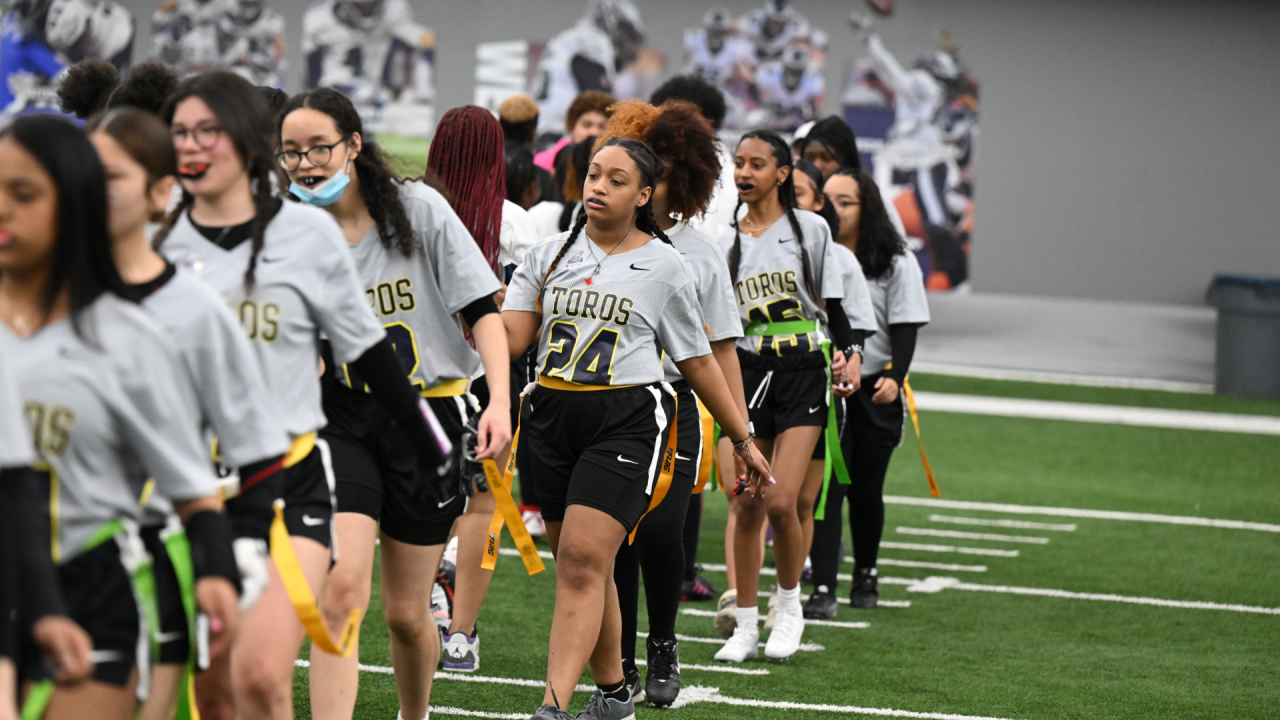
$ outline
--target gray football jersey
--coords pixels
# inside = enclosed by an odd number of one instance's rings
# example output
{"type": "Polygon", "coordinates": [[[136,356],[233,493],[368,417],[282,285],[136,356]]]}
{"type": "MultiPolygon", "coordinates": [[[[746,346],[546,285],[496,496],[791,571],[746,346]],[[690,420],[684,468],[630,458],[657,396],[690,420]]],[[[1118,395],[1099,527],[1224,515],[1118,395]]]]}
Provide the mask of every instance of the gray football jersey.
{"type": "MultiPolygon", "coordinates": [[[[400,195],[410,222],[415,231],[416,251],[408,258],[397,249],[383,247],[375,225],[361,242],[351,248],[368,303],[385,329],[405,367],[410,369],[410,382],[422,390],[444,381],[471,378],[481,365],[477,352],[467,343],[458,313],[472,302],[497,293],[502,287],[471,235],[443,196],[428,186],[416,182],[401,185],[400,195]]],[[[339,376],[349,387],[353,385],[349,369],[345,367],[339,376]]]]}
{"type": "MultiPolygon", "coordinates": [[[[676,250],[681,254],[693,275],[698,301],[705,324],[705,330],[711,342],[742,337],[743,333],[727,265],[719,247],[711,237],[685,223],[679,223],[668,232],[668,236],[676,250]]],[[[673,382],[683,379],[673,361],[664,355],[663,363],[666,382],[673,382]]]]}
{"type": "Polygon", "coordinates": [[[12,359],[12,368],[26,411],[39,469],[50,473],[50,513],[55,561],[64,562],[78,555],[86,541],[106,523],[117,518],[140,520],[142,513],[138,500],[147,476],[156,479],[155,493],[175,502],[212,495],[217,491],[208,456],[192,418],[196,411],[187,402],[191,393],[180,356],[164,330],[143,309],[113,296],[105,295],[84,311],[81,321],[90,342],[77,335],[67,317],[22,340],[0,325],[0,354],[12,359]]]}
{"type": "Polygon", "coordinates": [[[169,333],[178,349],[190,378],[201,414],[201,425],[210,428],[218,441],[219,456],[224,464],[235,467],[283,454],[289,449],[290,440],[270,398],[252,347],[222,298],[212,288],[185,269],[180,269],[166,284],[142,300],[142,305],[155,316],[169,333]]]}
{"type": "MultiPolygon", "coordinates": [[[[741,254],[734,290],[743,326],[760,322],[778,322],[817,318],[825,325],[827,317],[807,288],[799,247],[790,223],[784,214],[758,238],[741,233],[741,254]]],[[[803,236],[804,246],[808,254],[813,281],[822,299],[842,299],[844,294],[829,227],[821,217],[811,212],[796,210],[796,214],[803,236]]],[[[809,335],[768,337],[745,337],[738,341],[738,347],[755,354],[779,356],[821,352],[820,342],[830,337],[824,330],[809,335]]],[[[730,232],[722,239],[724,254],[729,258],[735,234],[730,232]]]]}
{"type": "Polygon", "coordinates": [[[6,361],[4,353],[0,353],[0,468],[28,466],[34,461],[30,434],[23,413],[23,405],[9,367],[10,361],[6,361]]]}
{"type": "MultiPolygon", "coordinates": [[[[608,257],[588,239],[584,230],[567,250],[547,281],[542,299],[542,331],[539,345],[538,374],[586,385],[632,385],[659,382],[665,377],[660,355],[661,351],[678,361],[711,353],[692,273],[677,251],[657,238],[635,250],[608,257]],[[603,259],[598,276],[591,277],[598,259],[603,259]]],[[[511,280],[503,309],[536,312],[543,277],[567,238],[568,232],[547,239],[531,249],[511,280]]]]}
{"type": "Polygon", "coordinates": [[[844,295],[841,304],[846,314],[851,328],[855,330],[862,330],[872,333],[876,332],[877,326],[867,281],[854,252],[836,241],[833,246],[840,274],[844,295]]]}
{"type": "Polygon", "coordinates": [[[914,253],[894,256],[892,270],[879,278],[866,280],[877,322],[877,332],[867,340],[862,368],[863,374],[870,375],[882,371],[891,362],[892,354],[888,326],[895,324],[918,323],[928,323],[930,319],[927,297],[921,269],[914,253]]]}
{"type": "Polygon", "coordinates": [[[366,302],[350,250],[335,220],[328,212],[286,200],[267,228],[264,246],[257,259],[256,283],[250,292],[243,283],[252,243],[248,240],[227,251],[198,233],[185,212],[162,244],[161,251],[177,265],[189,268],[201,279],[214,288],[230,305],[252,345],[276,409],[288,434],[294,438],[322,428],[326,422],[322,409],[319,378],[319,336],[322,331],[333,346],[335,359],[339,364],[353,362],[385,335],[366,302]]]}

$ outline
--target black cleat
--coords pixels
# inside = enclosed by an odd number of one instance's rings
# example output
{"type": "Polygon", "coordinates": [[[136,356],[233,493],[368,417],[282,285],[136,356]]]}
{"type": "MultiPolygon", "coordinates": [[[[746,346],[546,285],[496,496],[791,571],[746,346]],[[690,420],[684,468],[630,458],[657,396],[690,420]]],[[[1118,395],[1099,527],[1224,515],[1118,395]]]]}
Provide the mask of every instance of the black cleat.
{"type": "Polygon", "coordinates": [[[817,619],[824,620],[836,617],[838,603],[833,591],[824,585],[816,588],[803,608],[803,616],[807,619],[817,619]]]}
{"type": "Polygon", "coordinates": [[[851,595],[851,605],[856,608],[867,609],[872,609],[876,607],[878,602],[878,576],[875,568],[868,569],[855,567],[853,578],[853,587],[851,595]]]}
{"type": "Polygon", "coordinates": [[[681,686],[678,653],[678,641],[674,639],[663,640],[650,637],[647,641],[648,666],[646,675],[645,694],[650,705],[656,707],[668,707],[677,699],[681,686]]]}
{"type": "Polygon", "coordinates": [[[646,696],[641,676],[636,667],[633,663],[624,660],[624,680],[625,684],[632,694],[633,702],[638,703],[643,702],[646,696]]]}
{"type": "Polygon", "coordinates": [[[681,602],[692,602],[712,600],[716,598],[717,594],[717,590],[704,578],[700,575],[695,575],[694,579],[682,582],[681,595],[681,602]]]}

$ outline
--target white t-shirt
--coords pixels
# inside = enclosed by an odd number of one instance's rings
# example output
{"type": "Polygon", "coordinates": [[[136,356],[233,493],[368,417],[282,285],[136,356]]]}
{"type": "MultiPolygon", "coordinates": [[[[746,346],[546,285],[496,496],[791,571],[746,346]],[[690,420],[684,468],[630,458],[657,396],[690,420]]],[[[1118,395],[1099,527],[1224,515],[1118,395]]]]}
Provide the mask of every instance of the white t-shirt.
{"type": "Polygon", "coordinates": [[[502,267],[519,264],[531,248],[542,239],[539,229],[529,212],[508,200],[504,200],[500,236],[500,245],[499,262],[502,267]]]}
{"type": "Polygon", "coordinates": [[[544,239],[560,233],[558,224],[564,208],[563,203],[548,201],[541,201],[526,211],[534,223],[539,239],[544,239]]]}

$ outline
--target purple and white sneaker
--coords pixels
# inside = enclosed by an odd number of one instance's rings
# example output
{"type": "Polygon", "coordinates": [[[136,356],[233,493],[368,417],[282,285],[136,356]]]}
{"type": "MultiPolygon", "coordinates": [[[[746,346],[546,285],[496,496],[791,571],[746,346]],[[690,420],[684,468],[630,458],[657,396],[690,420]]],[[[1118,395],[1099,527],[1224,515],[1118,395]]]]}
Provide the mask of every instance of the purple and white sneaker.
{"type": "Polygon", "coordinates": [[[442,633],[443,645],[442,649],[443,669],[452,671],[465,672],[473,672],[479,669],[479,647],[478,630],[474,629],[471,636],[461,632],[447,633],[442,633]]]}

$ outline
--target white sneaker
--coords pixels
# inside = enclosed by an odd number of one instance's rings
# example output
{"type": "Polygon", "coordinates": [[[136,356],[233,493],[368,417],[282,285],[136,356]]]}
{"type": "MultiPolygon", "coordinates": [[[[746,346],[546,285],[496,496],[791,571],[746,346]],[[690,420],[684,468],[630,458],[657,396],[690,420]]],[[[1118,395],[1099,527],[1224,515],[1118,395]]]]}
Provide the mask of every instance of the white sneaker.
{"type": "Polygon", "coordinates": [[[456,567],[457,561],[458,538],[455,534],[448,542],[442,557],[442,562],[448,562],[453,563],[456,567]]]}
{"type": "Polygon", "coordinates": [[[438,583],[433,583],[431,602],[431,608],[435,623],[441,630],[447,632],[451,625],[452,621],[448,599],[445,589],[438,583]]]}
{"type": "Polygon", "coordinates": [[[753,622],[749,628],[744,624],[738,624],[729,640],[725,644],[714,656],[715,661],[737,663],[756,658],[758,653],[759,631],[753,622]]]}
{"type": "Polygon", "coordinates": [[[768,605],[768,610],[764,626],[764,630],[772,630],[774,626],[776,618],[776,612],[778,601],[777,587],[775,585],[769,598],[768,605]]]}
{"type": "Polygon", "coordinates": [[[788,658],[797,652],[801,642],[804,626],[802,611],[799,607],[791,607],[783,603],[777,608],[776,619],[774,626],[765,647],[765,656],[771,659],[784,659],[788,658]]]}
{"type": "Polygon", "coordinates": [[[736,590],[730,588],[722,594],[719,600],[715,620],[715,630],[723,637],[728,638],[732,636],[737,625],[737,613],[736,590]]]}
{"type": "Polygon", "coordinates": [[[522,514],[522,520],[531,537],[535,539],[547,536],[545,523],[539,511],[531,510],[525,510],[522,514]]]}

